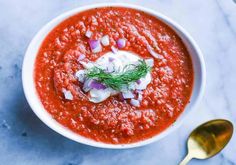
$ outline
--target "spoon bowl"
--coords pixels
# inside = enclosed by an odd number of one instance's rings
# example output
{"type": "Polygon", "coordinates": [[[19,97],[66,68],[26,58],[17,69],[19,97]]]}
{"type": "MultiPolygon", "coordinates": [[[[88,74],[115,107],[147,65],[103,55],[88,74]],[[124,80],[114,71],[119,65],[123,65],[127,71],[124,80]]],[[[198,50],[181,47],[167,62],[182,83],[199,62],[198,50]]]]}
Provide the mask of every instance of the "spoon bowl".
{"type": "Polygon", "coordinates": [[[232,136],[233,132],[233,125],[230,121],[222,119],[218,119],[216,120],[212,120],[205,123],[204,123],[196,128],[189,136],[188,141],[188,153],[184,160],[180,163],[180,165],[184,165],[193,158],[202,159],[206,159],[211,157],[215,155],[221,151],[227,144],[230,140],[232,136]]]}

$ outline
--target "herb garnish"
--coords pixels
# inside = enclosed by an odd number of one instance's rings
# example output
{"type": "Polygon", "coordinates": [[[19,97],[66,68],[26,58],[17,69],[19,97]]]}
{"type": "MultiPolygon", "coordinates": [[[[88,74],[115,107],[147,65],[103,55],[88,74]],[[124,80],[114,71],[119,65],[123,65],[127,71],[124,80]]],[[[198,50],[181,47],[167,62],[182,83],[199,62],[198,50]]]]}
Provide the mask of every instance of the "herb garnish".
{"type": "Polygon", "coordinates": [[[87,77],[90,78],[95,79],[100,82],[106,85],[107,86],[112,88],[116,90],[121,90],[122,88],[123,87],[128,85],[131,83],[136,81],[145,76],[149,72],[151,68],[148,66],[144,60],[139,60],[139,62],[137,65],[133,64],[132,64],[125,66],[123,70],[121,71],[109,73],[105,70],[98,67],[94,67],[88,70],[87,73],[87,77]]]}

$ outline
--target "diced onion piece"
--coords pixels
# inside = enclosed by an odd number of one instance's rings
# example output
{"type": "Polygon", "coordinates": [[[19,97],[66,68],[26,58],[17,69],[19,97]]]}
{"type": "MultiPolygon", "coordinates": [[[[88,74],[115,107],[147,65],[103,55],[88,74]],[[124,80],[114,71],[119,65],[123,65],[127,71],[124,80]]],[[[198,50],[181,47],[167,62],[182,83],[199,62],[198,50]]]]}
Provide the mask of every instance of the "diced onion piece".
{"type": "Polygon", "coordinates": [[[91,88],[92,87],[89,87],[92,80],[93,79],[89,79],[85,80],[85,81],[83,85],[83,90],[84,92],[88,92],[91,88]]]}
{"type": "Polygon", "coordinates": [[[85,70],[80,70],[76,72],[75,75],[78,80],[78,81],[83,82],[85,81],[85,70]]]}
{"type": "Polygon", "coordinates": [[[140,79],[136,81],[137,84],[141,84],[141,80],[140,79]]]}
{"type": "Polygon", "coordinates": [[[98,40],[89,40],[89,44],[91,49],[93,53],[97,53],[101,51],[102,51],[102,47],[100,41],[98,40]]]}
{"type": "Polygon", "coordinates": [[[150,54],[157,59],[162,59],[165,58],[161,55],[155,52],[151,46],[147,46],[147,48],[150,54]]]}
{"type": "Polygon", "coordinates": [[[85,34],[86,37],[91,38],[91,37],[93,33],[89,30],[87,30],[85,34]]]}
{"type": "Polygon", "coordinates": [[[63,88],[62,91],[64,95],[65,99],[69,100],[73,100],[73,96],[71,92],[70,91],[63,88]]]}
{"type": "Polygon", "coordinates": [[[80,54],[78,58],[78,61],[80,61],[86,58],[87,57],[83,54],[80,54]]]}
{"type": "Polygon", "coordinates": [[[112,45],[111,49],[114,54],[118,52],[118,49],[113,46],[112,45]]]}
{"type": "Polygon", "coordinates": [[[107,46],[111,43],[109,41],[109,37],[110,36],[106,35],[101,38],[101,42],[103,46],[107,46]]]}
{"type": "Polygon", "coordinates": [[[106,89],[106,86],[101,83],[96,81],[97,80],[92,80],[90,84],[87,85],[90,87],[90,88],[99,90],[106,89]]]}
{"type": "Polygon", "coordinates": [[[154,65],[154,61],[151,57],[150,59],[146,59],[145,61],[146,63],[149,67],[153,67],[154,65]]]}
{"type": "Polygon", "coordinates": [[[126,39],[122,38],[123,39],[118,39],[117,42],[117,47],[120,49],[125,47],[126,43],[126,39]]]}
{"type": "Polygon", "coordinates": [[[131,99],[130,102],[131,105],[138,107],[140,106],[140,102],[139,101],[135,99],[131,99]]]}
{"type": "Polygon", "coordinates": [[[134,98],[134,94],[130,91],[125,91],[127,92],[122,92],[122,95],[124,99],[129,99],[134,98]]]}

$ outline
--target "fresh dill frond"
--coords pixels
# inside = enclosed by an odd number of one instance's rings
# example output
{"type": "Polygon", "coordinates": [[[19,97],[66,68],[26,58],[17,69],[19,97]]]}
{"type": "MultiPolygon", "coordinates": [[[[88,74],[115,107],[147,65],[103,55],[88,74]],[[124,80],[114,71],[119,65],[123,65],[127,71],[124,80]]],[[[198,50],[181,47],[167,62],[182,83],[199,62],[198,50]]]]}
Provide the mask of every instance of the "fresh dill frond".
{"type": "Polygon", "coordinates": [[[94,67],[88,70],[87,73],[87,77],[93,79],[95,79],[100,82],[113,89],[117,90],[121,90],[122,88],[123,87],[128,85],[131,83],[136,81],[145,76],[149,72],[151,68],[148,66],[144,60],[139,60],[139,62],[137,65],[131,64],[130,65],[126,65],[122,71],[109,73],[105,70],[98,67],[94,67]]]}

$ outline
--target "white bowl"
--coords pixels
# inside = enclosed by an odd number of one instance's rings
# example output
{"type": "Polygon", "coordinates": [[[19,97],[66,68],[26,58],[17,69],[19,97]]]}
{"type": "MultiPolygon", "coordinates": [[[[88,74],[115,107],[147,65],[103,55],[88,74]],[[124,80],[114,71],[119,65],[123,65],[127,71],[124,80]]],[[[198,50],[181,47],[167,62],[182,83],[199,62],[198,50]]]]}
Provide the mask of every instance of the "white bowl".
{"type": "Polygon", "coordinates": [[[184,120],[187,115],[192,112],[194,108],[202,97],[205,86],[206,73],[205,75],[205,66],[202,54],[195,42],[192,38],[182,27],[171,20],[162,14],[152,10],[138,6],[129,4],[111,3],[107,3],[105,4],[99,4],[80,7],[62,14],[51,21],[42,28],[35,36],[31,42],[27,50],[25,55],[23,64],[22,75],[23,87],[26,98],[29,104],[36,115],[49,127],[60,134],[74,141],[96,147],[106,148],[119,149],[131,148],[145,145],[159,140],[164,137],[178,127],[184,120]],[[36,57],[41,44],[44,39],[53,28],[60,23],[71,16],[75,14],[89,9],[102,7],[106,7],[111,6],[132,8],[143,11],[149,14],[154,16],[168,25],[179,35],[185,44],[191,56],[193,64],[194,72],[194,85],[192,95],[189,103],[182,114],[178,118],[176,122],[171,126],[159,134],[151,138],[141,141],[129,144],[108,144],[100,142],[95,141],[84,137],[77,134],[65,127],[52,118],[50,114],[45,110],[37,94],[34,81],[34,66],[36,57]]]}

